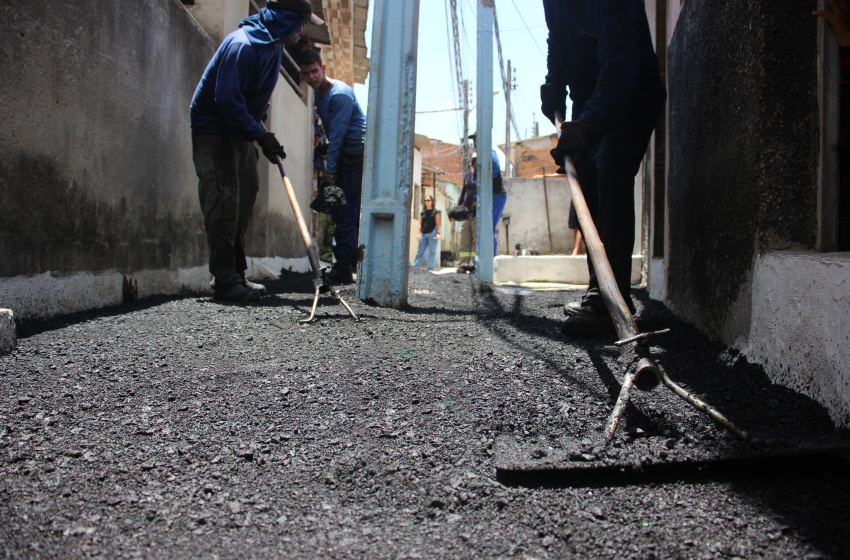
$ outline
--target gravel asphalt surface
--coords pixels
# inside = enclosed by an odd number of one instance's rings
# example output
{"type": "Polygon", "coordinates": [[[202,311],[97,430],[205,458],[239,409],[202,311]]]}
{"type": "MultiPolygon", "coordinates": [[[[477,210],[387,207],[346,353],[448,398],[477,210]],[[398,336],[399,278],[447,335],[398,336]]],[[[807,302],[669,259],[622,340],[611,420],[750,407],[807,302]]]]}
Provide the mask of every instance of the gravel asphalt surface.
{"type": "MultiPolygon", "coordinates": [[[[18,348],[0,361],[0,558],[295,558],[299,559],[564,558],[850,558],[850,480],[847,456],[774,459],[715,473],[677,475],[675,468],[662,477],[594,478],[542,485],[534,478],[506,481],[497,471],[500,442],[512,442],[543,457],[567,449],[585,467],[604,461],[649,465],[744,451],[733,436],[662,387],[648,393],[636,392],[611,450],[601,451],[595,443],[613,406],[630,356],[613,346],[614,336],[571,341],[560,334],[563,303],[579,299],[581,291],[538,291],[482,286],[471,276],[410,271],[408,308],[401,310],[373,307],[357,300],[350,285],[340,292],[364,321],[356,323],[331,298],[322,298],[315,324],[301,326],[313,296],[309,275],[288,273],[268,285],[271,296],[249,305],[219,304],[206,295],[152,298],[118,307],[19,326],[18,348]]],[[[848,433],[836,433],[826,411],[809,399],[771,383],[761,369],[677,319],[637,289],[637,323],[642,332],[671,328],[671,334],[653,339],[652,354],[677,381],[758,438],[807,441],[826,436],[849,442],[848,433]]],[[[755,451],[767,457],[776,450],[768,445],[755,451]]]]}

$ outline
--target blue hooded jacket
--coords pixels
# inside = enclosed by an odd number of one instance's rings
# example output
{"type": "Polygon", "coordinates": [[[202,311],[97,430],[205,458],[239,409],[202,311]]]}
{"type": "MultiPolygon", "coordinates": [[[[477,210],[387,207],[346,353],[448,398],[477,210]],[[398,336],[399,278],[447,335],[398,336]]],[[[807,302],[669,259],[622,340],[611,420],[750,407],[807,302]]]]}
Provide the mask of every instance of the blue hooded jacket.
{"type": "Polygon", "coordinates": [[[291,36],[298,30],[302,22],[302,17],[293,12],[263,8],[259,13],[242,21],[238,29],[227,36],[212,58],[195,91],[190,108],[191,126],[196,132],[206,134],[234,134],[247,141],[254,141],[265,129],[261,123],[266,114],[269,100],[277,82],[282,56],[282,47],[273,45],[291,36]]]}
{"type": "Polygon", "coordinates": [[[638,89],[648,89],[663,97],[664,93],[656,54],[652,42],[643,0],[543,0],[545,16],[549,33],[546,83],[567,86],[573,103],[572,119],[582,121],[591,126],[598,136],[603,134],[626,112],[638,89]]]}

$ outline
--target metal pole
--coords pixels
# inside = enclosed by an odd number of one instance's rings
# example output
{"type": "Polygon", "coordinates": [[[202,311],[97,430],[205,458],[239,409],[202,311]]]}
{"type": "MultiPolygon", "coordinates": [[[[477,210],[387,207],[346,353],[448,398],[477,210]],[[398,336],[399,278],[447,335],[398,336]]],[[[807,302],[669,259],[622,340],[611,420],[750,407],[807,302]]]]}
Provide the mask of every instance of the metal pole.
{"type": "Polygon", "coordinates": [[[370,301],[382,306],[403,307],[407,302],[407,253],[410,231],[410,195],[413,179],[416,74],[419,0],[375,0],[372,38],[370,78],[359,243],[365,245],[364,257],[357,280],[357,295],[361,300],[370,301]]]}
{"type": "Polygon", "coordinates": [[[545,168],[541,168],[542,170],[544,197],[545,206],[547,222],[548,237],[549,241],[550,250],[550,254],[554,254],[554,248],[552,238],[551,226],[551,222],[549,212],[548,193],[545,168]]]}
{"type": "Polygon", "coordinates": [[[475,270],[477,279],[482,282],[493,282],[494,242],[492,216],[492,163],[493,83],[493,25],[494,9],[493,0],[479,0],[477,10],[477,129],[476,136],[478,177],[477,232],[476,253],[479,260],[475,270]]]}
{"type": "Polygon", "coordinates": [[[464,80],[463,85],[463,107],[464,111],[463,118],[463,137],[461,141],[463,160],[463,174],[465,175],[469,168],[470,162],[470,155],[468,139],[469,131],[468,120],[469,122],[469,93],[468,89],[469,85],[469,80],[464,80]]]}

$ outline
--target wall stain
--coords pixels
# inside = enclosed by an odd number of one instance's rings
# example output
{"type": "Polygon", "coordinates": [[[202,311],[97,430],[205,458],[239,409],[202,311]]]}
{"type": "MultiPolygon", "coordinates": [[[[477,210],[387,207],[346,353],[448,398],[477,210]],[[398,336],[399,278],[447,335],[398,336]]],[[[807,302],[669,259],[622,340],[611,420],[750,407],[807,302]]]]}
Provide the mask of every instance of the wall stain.
{"type": "Polygon", "coordinates": [[[189,268],[204,264],[207,259],[206,239],[203,233],[203,223],[199,206],[196,212],[177,214],[161,209],[154,196],[129,198],[126,193],[111,202],[93,193],[106,190],[97,185],[88,185],[81,179],[70,177],[50,159],[24,154],[7,154],[0,163],[0,205],[3,209],[3,217],[0,223],[0,277],[39,274],[48,271],[60,273],[117,271],[126,272],[144,270],[189,268]]]}

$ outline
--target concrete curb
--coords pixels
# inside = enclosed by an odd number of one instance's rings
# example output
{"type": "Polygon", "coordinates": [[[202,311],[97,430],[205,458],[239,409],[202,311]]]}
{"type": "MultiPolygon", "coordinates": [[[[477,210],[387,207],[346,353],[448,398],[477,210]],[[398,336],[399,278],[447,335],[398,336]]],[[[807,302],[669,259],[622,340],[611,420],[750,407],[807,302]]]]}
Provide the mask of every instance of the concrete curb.
{"type": "Polygon", "coordinates": [[[0,309],[0,354],[7,354],[16,348],[17,341],[16,336],[16,332],[14,320],[14,312],[10,309],[0,309]]]}

